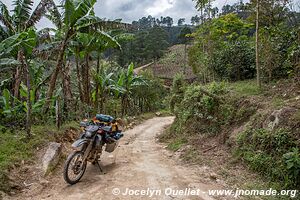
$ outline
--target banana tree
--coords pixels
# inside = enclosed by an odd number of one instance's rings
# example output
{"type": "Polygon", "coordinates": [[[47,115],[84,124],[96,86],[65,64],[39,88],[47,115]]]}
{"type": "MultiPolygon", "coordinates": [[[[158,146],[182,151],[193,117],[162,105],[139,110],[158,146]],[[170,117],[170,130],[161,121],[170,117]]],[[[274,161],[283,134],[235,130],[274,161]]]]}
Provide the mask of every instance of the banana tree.
{"type": "Polygon", "coordinates": [[[31,101],[30,94],[31,88],[30,79],[30,68],[27,59],[32,53],[33,50],[36,45],[36,41],[37,37],[35,32],[33,29],[29,29],[28,31],[17,34],[10,37],[4,40],[0,43],[0,51],[2,55],[1,56],[5,57],[5,55],[13,55],[17,54],[18,60],[24,68],[24,69],[26,73],[26,81],[27,93],[28,93],[27,97],[26,124],[27,136],[31,136],[30,132],[31,130],[31,101]]]}
{"type": "MultiPolygon", "coordinates": [[[[19,33],[25,32],[34,26],[42,17],[47,11],[50,13],[58,13],[58,11],[53,0],[41,0],[38,5],[34,10],[33,7],[33,1],[29,0],[14,0],[13,3],[14,9],[13,7],[12,13],[9,12],[7,6],[0,0],[0,21],[5,27],[0,26],[0,37],[2,40],[19,33]]],[[[17,99],[19,95],[19,89],[21,81],[21,76],[26,66],[20,65],[16,67],[14,75],[15,82],[14,85],[14,95],[17,99]]]]}
{"type": "Polygon", "coordinates": [[[127,70],[123,70],[120,75],[115,88],[114,86],[115,91],[115,95],[121,97],[122,111],[122,115],[123,115],[127,114],[130,106],[130,101],[132,97],[133,91],[137,88],[135,87],[143,86],[147,86],[147,84],[146,79],[145,79],[141,76],[134,74],[134,66],[132,62],[128,67],[127,70]]]}
{"type": "Polygon", "coordinates": [[[101,69],[97,74],[97,71],[95,69],[93,72],[93,78],[96,86],[94,92],[92,93],[93,99],[93,100],[95,103],[95,107],[98,112],[102,112],[105,113],[105,109],[104,105],[107,99],[110,94],[111,89],[114,85],[114,81],[113,77],[114,73],[110,72],[109,71],[109,70],[101,68],[101,69]]]}
{"type": "MultiPolygon", "coordinates": [[[[47,98],[50,99],[53,94],[55,88],[57,77],[62,68],[63,64],[64,56],[66,50],[72,38],[76,37],[76,34],[80,32],[87,33],[91,30],[102,30],[107,27],[111,28],[116,27],[126,27],[126,25],[118,22],[110,21],[104,21],[98,17],[94,16],[93,8],[97,0],[64,0],[63,3],[63,15],[56,13],[55,15],[51,15],[49,19],[55,22],[59,21],[61,19],[61,23],[54,23],[59,25],[58,29],[62,30],[60,32],[62,35],[62,39],[57,59],[57,63],[50,80],[49,87],[47,94],[47,98]]],[[[46,105],[46,111],[48,110],[49,104],[48,102],[46,105]]],[[[102,34],[100,31],[98,34],[102,34]]]]}

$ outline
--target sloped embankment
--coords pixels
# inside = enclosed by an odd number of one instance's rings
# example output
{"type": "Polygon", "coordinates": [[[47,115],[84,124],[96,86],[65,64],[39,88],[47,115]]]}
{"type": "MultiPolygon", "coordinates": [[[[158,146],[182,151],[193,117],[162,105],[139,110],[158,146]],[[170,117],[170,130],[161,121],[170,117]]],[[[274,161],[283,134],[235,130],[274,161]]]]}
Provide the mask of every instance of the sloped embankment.
{"type": "Polygon", "coordinates": [[[287,80],[283,80],[275,84],[266,86],[262,92],[256,87],[254,81],[241,82],[230,84],[212,84],[208,86],[190,86],[186,87],[181,84],[177,84],[179,87],[171,99],[176,117],[175,122],[169,130],[160,137],[161,141],[167,142],[170,149],[180,152],[182,158],[189,162],[195,163],[213,168],[218,172],[216,177],[225,177],[230,184],[241,187],[258,187],[255,181],[262,179],[267,180],[268,184],[274,184],[281,189],[284,187],[295,188],[299,187],[300,173],[299,153],[300,145],[300,98],[299,83],[287,80]],[[250,173],[246,168],[251,168],[254,173],[250,173]],[[204,88],[208,93],[202,93],[204,88]],[[236,175],[241,172],[244,176],[236,175]],[[258,177],[256,174],[262,174],[258,177]]]}

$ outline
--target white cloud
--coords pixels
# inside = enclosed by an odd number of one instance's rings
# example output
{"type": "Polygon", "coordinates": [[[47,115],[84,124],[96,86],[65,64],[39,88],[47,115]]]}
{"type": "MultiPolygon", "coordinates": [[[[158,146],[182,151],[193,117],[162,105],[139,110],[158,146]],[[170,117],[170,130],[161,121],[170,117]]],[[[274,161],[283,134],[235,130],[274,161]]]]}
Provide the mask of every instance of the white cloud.
{"type": "Polygon", "coordinates": [[[155,16],[163,14],[166,10],[171,9],[174,5],[174,1],[166,0],[157,0],[155,1],[153,6],[146,9],[146,13],[150,15],[155,16]]]}

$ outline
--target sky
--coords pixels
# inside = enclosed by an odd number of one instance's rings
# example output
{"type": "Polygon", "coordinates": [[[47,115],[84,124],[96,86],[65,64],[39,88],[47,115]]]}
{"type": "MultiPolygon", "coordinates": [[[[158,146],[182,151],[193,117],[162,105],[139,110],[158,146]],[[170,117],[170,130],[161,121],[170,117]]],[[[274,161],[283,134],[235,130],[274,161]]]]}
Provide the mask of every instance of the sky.
{"type": "MultiPolygon", "coordinates": [[[[199,15],[199,12],[195,8],[195,3],[191,0],[98,0],[95,6],[96,15],[102,18],[111,19],[122,19],[123,22],[130,23],[135,20],[137,20],[144,16],[152,15],[153,17],[168,16],[173,17],[175,24],[179,18],[186,18],[186,23],[190,23],[191,16],[199,15]]],[[[236,3],[240,0],[216,0],[213,2],[213,6],[217,6],[220,10],[223,5],[236,3]]],[[[51,26],[49,21],[43,18],[37,25],[38,29],[48,26],[51,26]]],[[[12,0],[2,0],[2,2],[9,6],[10,10],[11,8],[12,0]]],[[[38,5],[39,0],[34,0],[34,6],[38,5]]],[[[300,0],[294,0],[300,5],[300,0]]],[[[54,0],[58,3],[60,0],[54,0]]],[[[245,3],[249,0],[244,0],[245,3]]]]}

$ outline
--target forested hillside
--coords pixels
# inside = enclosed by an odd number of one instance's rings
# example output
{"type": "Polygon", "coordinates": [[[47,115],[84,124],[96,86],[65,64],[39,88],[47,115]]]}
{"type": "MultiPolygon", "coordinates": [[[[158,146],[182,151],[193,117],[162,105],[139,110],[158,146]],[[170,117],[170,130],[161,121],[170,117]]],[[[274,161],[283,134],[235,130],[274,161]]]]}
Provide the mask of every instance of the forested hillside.
{"type": "MultiPolygon", "coordinates": [[[[0,190],[11,194],[22,190],[27,184],[15,185],[11,174],[25,165],[31,166],[33,158],[51,141],[62,143],[65,151],[76,135],[78,120],[93,118],[98,112],[123,119],[125,127],[132,128],[137,123],[141,123],[141,119],[164,115],[171,115],[175,117],[174,123],[158,138],[171,150],[176,151],[185,162],[214,169],[217,177],[224,180],[230,187],[254,188],[259,187],[273,187],[277,189],[299,189],[300,183],[300,7],[289,0],[251,0],[247,2],[239,1],[232,5],[223,2],[222,7],[215,7],[213,1],[201,0],[192,0],[199,13],[189,19],[179,16],[178,21],[169,16],[146,16],[125,24],[121,19],[107,20],[96,15],[96,0],[67,0],[59,2],[52,0],[40,0],[35,7],[32,0],[15,0],[9,6],[0,0],[0,186],[0,190]],[[236,175],[235,169],[242,170],[245,175],[249,173],[258,178],[258,184],[254,179],[244,182],[243,175],[236,175]],[[39,29],[37,24],[45,17],[51,25],[39,29]],[[137,72],[134,69],[147,65],[137,72]]],[[[155,133],[144,137],[153,143],[155,133]]],[[[135,135],[126,140],[135,140],[135,135]]],[[[152,129],[147,122],[145,127],[152,129]]]]}

